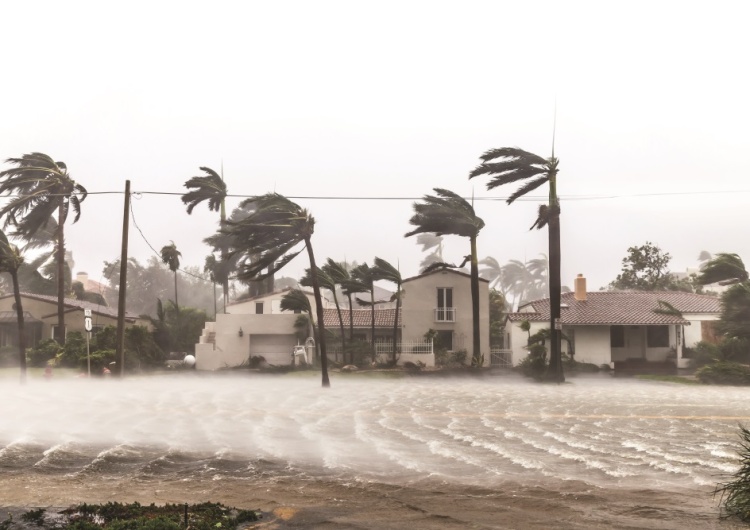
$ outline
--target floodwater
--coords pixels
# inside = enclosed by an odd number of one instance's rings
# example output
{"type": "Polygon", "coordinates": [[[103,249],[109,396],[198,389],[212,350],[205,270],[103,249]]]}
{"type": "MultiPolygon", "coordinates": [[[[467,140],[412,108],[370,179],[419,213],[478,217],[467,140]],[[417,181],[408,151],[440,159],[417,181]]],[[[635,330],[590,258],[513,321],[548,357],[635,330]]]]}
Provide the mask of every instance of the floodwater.
{"type": "MultiPolygon", "coordinates": [[[[593,528],[600,524],[634,528],[681,528],[720,527],[718,501],[711,496],[716,485],[737,469],[738,423],[750,424],[750,388],[693,386],[615,379],[605,376],[575,378],[565,385],[539,385],[509,376],[479,378],[375,380],[335,374],[330,389],[322,389],[314,377],[178,374],[117,380],[31,380],[25,387],[9,380],[0,381],[0,505],[30,506],[101,500],[217,500],[201,496],[218,495],[240,506],[242,498],[265,502],[257,487],[275,488],[281,504],[294,489],[298,495],[292,501],[302,505],[300,484],[307,484],[310,505],[360,490],[364,499],[350,499],[360,510],[366,507],[367,492],[388,499],[398,491],[435,513],[434,494],[450,494],[458,511],[466,496],[484,501],[465,511],[490,512],[497,503],[538,505],[539,528],[544,526],[544,511],[554,521],[561,506],[575,510],[576,502],[586,504],[570,515],[570,528],[593,528]],[[624,514],[630,501],[655,512],[624,514]],[[576,518],[594,514],[596,524],[576,526],[576,518]],[[554,506],[545,505],[544,498],[554,499],[554,506]]],[[[524,527],[524,515],[516,513],[510,527],[469,517],[467,521],[489,528],[524,527]]]]}

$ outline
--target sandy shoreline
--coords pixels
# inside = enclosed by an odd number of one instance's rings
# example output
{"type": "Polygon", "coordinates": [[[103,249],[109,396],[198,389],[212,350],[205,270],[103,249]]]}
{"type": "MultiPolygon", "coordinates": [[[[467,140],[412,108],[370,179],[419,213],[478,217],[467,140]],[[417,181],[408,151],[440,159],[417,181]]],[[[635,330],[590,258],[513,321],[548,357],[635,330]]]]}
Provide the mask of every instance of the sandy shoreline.
{"type": "Polygon", "coordinates": [[[262,510],[265,519],[257,528],[376,529],[528,528],[584,529],[604,528],[623,529],[644,528],[686,530],[747,528],[734,521],[720,520],[718,506],[710,491],[688,491],[682,494],[649,490],[600,489],[581,482],[570,481],[559,484],[558,488],[509,484],[500,489],[439,485],[406,487],[374,483],[367,484],[267,476],[250,481],[228,480],[112,480],[107,483],[90,483],[80,476],[36,476],[31,481],[26,477],[7,477],[0,487],[0,509],[18,514],[31,507],[60,508],[83,502],[100,503],[110,501],[152,503],[195,503],[209,500],[240,508],[262,510]]]}

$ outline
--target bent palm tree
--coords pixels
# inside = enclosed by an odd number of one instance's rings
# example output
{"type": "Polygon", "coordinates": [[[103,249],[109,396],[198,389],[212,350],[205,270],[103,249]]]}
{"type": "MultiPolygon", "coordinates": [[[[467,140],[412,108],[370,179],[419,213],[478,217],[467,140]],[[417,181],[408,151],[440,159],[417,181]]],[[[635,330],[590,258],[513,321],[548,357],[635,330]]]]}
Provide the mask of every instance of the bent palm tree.
{"type": "Polygon", "coordinates": [[[749,279],[748,272],[741,258],[736,253],[719,253],[705,262],[698,277],[698,283],[705,285],[713,283],[718,283],[721,285],[729,285],[743,282],[749,279]]]}
{"type": "Polygon", "coordinates": [[[375,257],[374,262],[377,278],[383,280],[396,284],[396,291],[392,298],[396,300],[396,307],[393,326],[392,349],[392,360],[394,365],[397,360],[397,344],[398,328],[399,312],[401,304],[402,290],[402,277],[398,269],[383,259],[375,257]]]}
{"type": "MultiPolygon", "coordinates": [[[[191,214],[194,208],[202,202],[207,202],[209,211],[220,211],[220,228],[224,226],[226,219],[226,211],[225,200],[228,194],[223,177],[210,168],[201,166],[200,170],[206,173],[206,175],[194,176],[185,182],[184,186],[190,190],[181,197],[182,202],[187,206],[187,213],[191,214]]],[[[217,274],[218,265],[213,272],[222,285],[225,310],[228,299],[228,274],[217,274]]],[[[220,248],[222,262],[226,262],[228,248],[220,248]]]]}
{"type": "Polygon", "coordinates": [[[5,217],[5,226],[11,225],[15,227],[15,234],[27,241],[32,240],[39,231],[47,227],[52,217],[57,216],[56,244],[58,319],[55,337],[61,345],[65,340],[65,331],[64,302],[65,294],[64,277],[65,249],[64,226],[71,208],[74,214],[73,223],[79,220],[81,213],[80,207],[87,195],[86,189],[72,179],[64,163],[55,161],[46,154],[35,152],[16,158],[10,158],[5,161],[15,167],[0,172],[0,194],[8,194],[14,196],[0,211],[0,217],[5,217]]]}
{"type": "Polygon", "coordinates": [[[21,384],[25,384],[26,380],[26,342],[24,316],[20,291],[18,275],[19,270],[24,261],[18,248],[10,243],[5,233],[0,230],[0,272],[6,272],[10,274],[12,281],[16,312],[17,317],[20,379],[21,384]]]}
{"type": "Polygon", "coordinates": [[[426,195],[423,203],[414,203],[413,208],[415,212],[409,222],[417,228],[407,233],[404,237],[424,233],[433,233],[439,236],[452,234],[468,238],[470,243],[472,315],[473,321],[473,361],[479,363],[481,356],[480,329],[479,314],[479,278],[476,240],[479,233],[484,226],[484,221],[477,216],[472,205],[460,196],[451,191],[439,188],[434,188],[436,196],[426,195]]]}
{"type": "MultiPolygon", "coordinates": [[[[333,289],[334,301],[336,305],[340,324],[341,339],[342,345],[342,350],[345,355],[346,345],[343,320],[337,293],[337,287],[341,287],[343,293],[343,288],[345,284],[350,278],[349,272],[344,263],[336,262],[329,257],[326,262],[321,268],[321,269],[330,279],[333,284],[333,289]]],[[[351,299],[349,302],[351,307],[351,299]]]]}
{"type": "Polygon", "coordinates": [[[161,259],[163,263],[167,265],[169,269],[174,273],[175,307],[177,315],[179,315],[177,280],[177,271],[179,270],[181,253],[177,249],[175,244],[172,241],[170,245],[165,245],[160,251],[161,259]]]}
{"type": "Polygon", "coordinates": [[[486,184],[488,190],[504,185],[522,181],[527,181],[507,198],[509,204],[545,184],[549,183],[549,195],[548,204],[539,207],[537,218],[531,228],[541,229],[548,224],[549,244],[549,258],[550,334],[551,350],[549,370],[552,378],[560,383],[564,381],[561,353],[560,320],[561,281],[560,274],[560,206],[556,189],[559,160],[554,156],[554,146],[552,156],[547,159],[517,148],[501,148],[488,150],[480,157],[483,162],[470,173],[469,179],[486,174],[492,179],[486,184]]]}
{"type": "Polygon", "coordinates": [[[319,341],[321,359],[322,387],[330,387],[327,369],[327,357],[322,300],[315,259],[311,239],[314,232],[315,220],[309,212],[285,197],[275,192],[247,199],[240,204],[240,208],[251,205],[256,209],[245,218],[235,222],[227,221],[224,231],[231,239],[233,252],[239,255],[238,278],[243,281],[263,279],[275,273],[306,249],[308,256],[318,319],[319,341]],[[294,250],[299,243],[305,243],[302,249],[294,250]]]}
{"type": "MultiPolygon", "coordinates": [[[[315,320],[309,299],[305,293],[300,289],[292,289],[284,295],[280,302],[280,309],[283,311],[289,311],[297,313],[304,313],[309,319],[308,325],[311,324],[314,335],[317,335],[315,328],[315,320]]],[[[295,327],[301,328],[301,321],[295,321],[295,327]]]]}
{"type": "Polygon", "coordinates": [[[374,268],[369,266],[367,263],[363,263],[352,269],[351,274],[352,280],[356,282],[364,288],[363,292],[370,293],[370,302],[357,298],[359,305],[369,306],[371,311],[371,356],[374,363],[376,359],[375,326],[375,308],[377,304],[374,293],[375,287],[374,282],[377,280],[374,268]]]}

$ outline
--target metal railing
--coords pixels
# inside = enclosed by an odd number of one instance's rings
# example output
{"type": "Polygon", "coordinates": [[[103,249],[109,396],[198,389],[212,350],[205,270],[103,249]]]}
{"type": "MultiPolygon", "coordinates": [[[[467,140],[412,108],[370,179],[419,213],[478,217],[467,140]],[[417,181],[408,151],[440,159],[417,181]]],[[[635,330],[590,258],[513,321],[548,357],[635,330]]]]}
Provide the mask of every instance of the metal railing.
{"type": "Polygon", "coordinates": [[[508,349],[491,348],[491,366],[495,367],[512,368],[512,350],[508,349]]]}
{"type": "Polygon", "coordinates": [[[456,309],[452,307],[440,307],[434,309],[435,321],[438,322],[455,322],[456,318],[456,309]]]}

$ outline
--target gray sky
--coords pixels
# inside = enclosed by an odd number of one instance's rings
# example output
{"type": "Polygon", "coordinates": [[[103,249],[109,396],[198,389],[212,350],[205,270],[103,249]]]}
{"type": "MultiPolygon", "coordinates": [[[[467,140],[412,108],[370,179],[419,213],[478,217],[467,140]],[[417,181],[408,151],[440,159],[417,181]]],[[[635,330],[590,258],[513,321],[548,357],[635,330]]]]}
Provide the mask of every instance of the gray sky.
{"type": "MultiPolygon", "coordinates": [[[[3,79],[0,102],[0,159],[39,150],[66,162],[73,176],[91,192],[122,191],[128,178],[134,191],[184,192],[183,183],[204,165],[223,170],[230,194],[251,195],[274,191],[290,196],[420,197],[439,186],[476,198],[507,196],[514,188],[486,191],[486,179],[467,180],[481,153],[492,147],[515,146],[549,157],[557,101],[556,155],[560,158],[559,191],[562,198],[562,281],[570,286],[576,273],[585,273],[593,290],[615,279],[627,247],[653,241],[672,254],[672,271],[694,266],[700,250],[737,252],[750,262],[747,166],[741,162],[750,150],[750,75],[747,68],[749,3],[743,2],[357,2],[5,2],[0,6],[3,79]]],[[[318,259],[372,261],[374,255],[399,264],[405,276],[415,275],[422,255],[414,239],[405,239],[413,201],[347,201],[298,199],[318,220],[313,243],[318,259]]],[[[215,231],[218,216],[202,205],[189,217],[178,196],[144,195],[133,197],[135,222],[156,249],[174,240],[187,265],[202,265],[208,249],[201,240],[215,231]]],[[[530,259],[547,250],[547,231],[529,232],[537,202],[476,201],[476,211],[487,222],[479,240],[479,258],[490,255],[501,261],[530,259]]],[[[105,261],[119,257],[123,196],[90,195],[79,223],[65,228],[78,268],[98,280],[105,261]]],[[[135,225],[131,227],[130,254],[144,261],[151,252],[135,225]]],[[[470,250],[465,239],[447,238],[446,259],[457,262],[470,250]]],[[[284,273],[298,278],[308,262],[300,255],[284,273]]]]}

